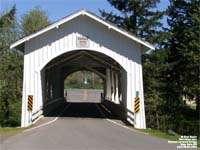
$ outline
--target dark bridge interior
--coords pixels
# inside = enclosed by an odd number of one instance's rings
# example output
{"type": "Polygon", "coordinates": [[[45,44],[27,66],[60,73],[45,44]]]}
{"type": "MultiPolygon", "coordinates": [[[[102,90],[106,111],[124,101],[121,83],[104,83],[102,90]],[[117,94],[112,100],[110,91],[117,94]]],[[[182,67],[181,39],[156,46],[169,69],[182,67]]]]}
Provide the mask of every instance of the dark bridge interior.
{"type": "Polygon", "coordinates": [[[96,118],[111,118],[118,119],[120,118],[125,119],[126,113],[125,115],[126,103],[126,88],[126,78],[124,80],[124,76],[126,77],[126,72],[116,61],[102,53],[86,50],[76,50],[62,55],[57,57],[47,64],[43,71],[45,79],[43,79],[44,83],[43,84],[43,88],[46,93],[43,93],[44,105],[44,116],[50,116],[71,117],[96,118]],[[72,73],[81,70],[85,70],[93,72],[102,78],[104,84],[103,93],[103,97],[101,97],[99,103],[75,103],[67,102],[66,98],[64,94],[64,81],[66,77],[72,73]],[[115,73],[113,80],[116,75],[118,76],[118,80],[116,80],[118,83],[115,82],[111,87],[108,87],[107,84],[108,77],[106,72],[108,69],[115,73]],[[117,105],[110,100],[112,92],[117,98],[122,98],[117,105]],[[116,87],[119,93],[120,94],[116,95],[116,87]],[[108,89],[111,94],[108,95],[108,89]]]}

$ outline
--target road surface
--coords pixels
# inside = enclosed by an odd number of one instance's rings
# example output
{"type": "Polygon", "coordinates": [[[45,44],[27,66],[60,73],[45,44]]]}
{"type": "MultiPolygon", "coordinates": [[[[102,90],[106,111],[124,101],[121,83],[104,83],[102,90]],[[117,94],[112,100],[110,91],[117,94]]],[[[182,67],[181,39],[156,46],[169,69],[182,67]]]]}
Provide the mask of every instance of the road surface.
{"type": "Polygon", "coordinates": [[[100,103],[101,101],[101,93],[103,93],[103,90],[93,89],[65,89],[65,91],[64,92],[66,97],[65,97],[67,102],[75,102],[90,103],[100,103]]]}
{"type": "Polygon", "coordinates": [[[16,135],[9,138],[5,140],[1,141],[0,150],[176,150],[176,145],[172,144],[168,144],[167,140],[162,139],[141,133],[136,132],[138,131],[128,129],[114,122],[120,122],[116,116],[106,111],[101,104],[89,103],[69,103],[64,106],[58,110],[54,112],[52,116],[57,115],[61,112],[59,117],[45,117],[46,121],[51,121],[49,124],[33,129],[27,131],[16,135]],[[107,119],[104,117],[107,116],[107,119]]]}

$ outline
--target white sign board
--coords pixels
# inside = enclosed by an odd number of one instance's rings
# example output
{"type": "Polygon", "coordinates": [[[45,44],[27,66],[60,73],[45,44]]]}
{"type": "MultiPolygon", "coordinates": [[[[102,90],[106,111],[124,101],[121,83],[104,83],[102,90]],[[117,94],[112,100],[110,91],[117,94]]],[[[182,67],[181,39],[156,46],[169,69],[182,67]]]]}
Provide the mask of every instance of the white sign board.
{"type": "Polygon", "coordinates": [[[79,36],[77,38],[76,44],[78,48],[88,48],[89,46],[89,41],[87,37],[79,36]]]}

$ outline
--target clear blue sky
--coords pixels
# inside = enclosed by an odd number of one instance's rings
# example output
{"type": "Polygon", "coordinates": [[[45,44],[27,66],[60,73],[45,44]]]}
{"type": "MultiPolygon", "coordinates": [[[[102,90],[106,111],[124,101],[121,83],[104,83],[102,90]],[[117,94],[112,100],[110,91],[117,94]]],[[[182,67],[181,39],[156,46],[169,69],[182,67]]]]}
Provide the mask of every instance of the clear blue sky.
{"type": "MultiPolygon", "coordinates": [[[[98,9],[104,9],[108,11],[112,11],[110,10],[117,11],[112,7],[111,7],[107,0],[0,0],[0,14],[4,13],[10,9],[14,4],[16,4],[17,10],[17,14],[18,18],[24,14],[25,13],[32,9],[36,6],[40,6],[42,9],[46,11],[51,21],[55,21],[68,15],[76,11],[81,9],[85,9],[97,14],[98,15],[100,16],[98,9]]],[[[166,8],[168,6],[169,2],[169,0],[159,0],[162,2],[158,5],[158,9],[162,10],[166,8]]]]}

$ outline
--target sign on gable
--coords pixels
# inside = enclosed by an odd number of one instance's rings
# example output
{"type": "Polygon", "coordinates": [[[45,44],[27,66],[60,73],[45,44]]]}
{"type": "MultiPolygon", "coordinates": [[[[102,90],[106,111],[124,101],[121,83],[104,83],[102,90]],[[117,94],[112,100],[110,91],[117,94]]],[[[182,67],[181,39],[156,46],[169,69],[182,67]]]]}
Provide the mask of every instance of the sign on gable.
{"type": "Polygon", "coordinates": [[[78,48],[88,48],[89,46],[89,41],[87,37],[82,36],[78,36],[76,40],[76,44],[78,48]]]}

